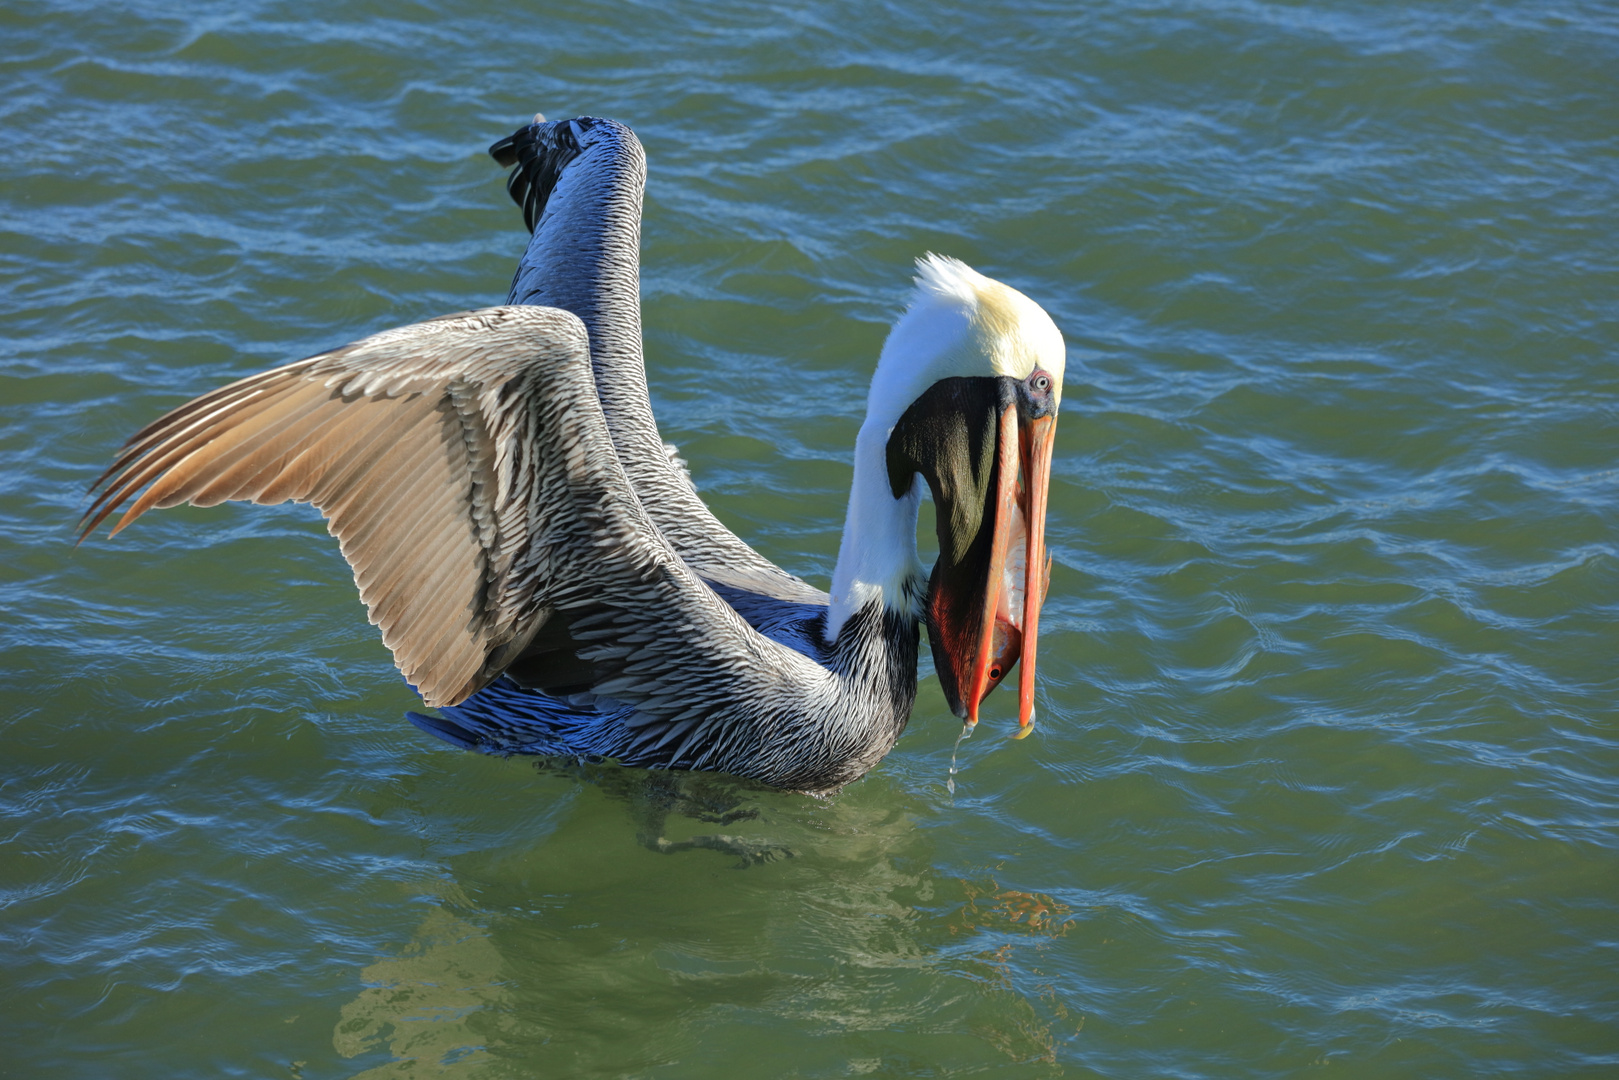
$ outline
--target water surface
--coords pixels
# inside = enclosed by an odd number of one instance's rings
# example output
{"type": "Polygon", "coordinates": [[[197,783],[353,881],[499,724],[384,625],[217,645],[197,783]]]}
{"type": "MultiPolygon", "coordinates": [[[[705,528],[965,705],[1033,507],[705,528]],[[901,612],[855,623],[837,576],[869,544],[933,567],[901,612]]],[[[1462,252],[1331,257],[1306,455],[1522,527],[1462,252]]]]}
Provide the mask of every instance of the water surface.
{"type": "MultiPolygon", "coordinates": [[[[515,12],[477,3],[157,5],[23,0],[0,9],[0,281],[0,1002],[8,1075],[68,1077],[623,1076],[1144,1076],[1593,1077],[1619,1075],[1619,729],[1616,719],[1619,199],[1619,16],[1601,3],[776,4],[607,2],[515,12]],[[717,851],[656,855],[636,842],[651,810],[637,773],[551,769],[453,751],[403,722],[415,700],[392,667],[319,520],[301,508],[172,509],[111,541],[69,542],[83,491],[124,436],[165,409],[229,379],[402,323],[501,300],[525,235],[485,147],[535,112],[612,115],[636,127],[651,159],[642,283],[656,413],[721,519],[786,568],[824,585],[834,562],[867,377],[919,253],[939,250],[1014,284],[1050,309],[1070,344],[1048,537],[1056,562],[1041,646],[1040,728],[1013,744],[1015,695],[998,694],[945,791],[955,726],[931,677],[900,747],[869,777],[828,802],[700,784],[687,798],[759,812],[726,829],[796,856],[742,871],[717,851]]],[[[717,828],[677,813],[672,838],[717,828]]]]}

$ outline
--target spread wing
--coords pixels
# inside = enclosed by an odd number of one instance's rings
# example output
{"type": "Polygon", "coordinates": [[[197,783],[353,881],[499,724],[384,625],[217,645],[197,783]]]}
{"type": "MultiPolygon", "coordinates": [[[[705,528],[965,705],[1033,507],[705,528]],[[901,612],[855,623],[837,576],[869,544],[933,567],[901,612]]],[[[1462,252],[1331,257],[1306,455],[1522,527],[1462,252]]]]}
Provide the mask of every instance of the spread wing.
{"type": "Polygon", "coordinates": [[[771,607],[770,598],[796,604],[827,604],[827,595],[772,564],[714,518],[660,434],[648,395],[640,319],[639,276],[640,229],[646,166],[644,151],[632,130],[614,120],[581,117],[526,125],[490,148],[491,156],[511,170],[507,188],[533,235],[515,273],[508,302],[556,306],[580,316],[590,333],[594,376],[616,452],[656,525],[682,557],[704,577],[756,595],[755,606],[771,607]]]}
{"type": "Polygon", "coordinates": [[[614,452],[591,373],[587,332],[578,317],[554,308],[519,305],[462,313],[380,333],[348,346],[238,381],[177,408],[133,436],[96,486],[106,485],[85,516],[84,536],[135,496],[113,534],[151,508],[232,500],[309,502],[321,510],[353,571],[363,601],[405,676],[431,706],[454,705],[486,685],[533,646],[554,656],[559,635],[584,664],[570,679],[638,709],[644,719],[683,729],[686,715],[721,700],[761,703],[838,697],[834,678],[811,660],[758,634],[694,574],[649,519],[614,452]]]}

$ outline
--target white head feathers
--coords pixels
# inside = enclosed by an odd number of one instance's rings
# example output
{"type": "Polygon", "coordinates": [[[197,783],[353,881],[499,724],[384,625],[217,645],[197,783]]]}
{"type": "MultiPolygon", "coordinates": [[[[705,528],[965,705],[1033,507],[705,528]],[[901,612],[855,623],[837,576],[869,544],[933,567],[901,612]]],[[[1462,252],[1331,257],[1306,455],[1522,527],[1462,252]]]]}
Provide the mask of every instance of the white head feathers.
{"type": "Polygon", "coordinates": [[[916,285],[904,314],[893,327],[883,348],[868,400],[868,421],[887,420],[890,427],[913,401],[937,380],[949,377],[1006,375],[1022,380],[1038,366],[1053,376],[1059,406],[1065,363],[1065,347],[1062,335],[1046,312],[1021,292],[978,273],[959,260],[930,253],[917,261],[916,285]]]}
{"type": "Polygon", "coordinates": [[[878,597],[893,607],[908,603],[904,583],[926,573],[916,558],[917,513],[924,485],[919,476],[910,492],[897,500],[891,491],[886,462],[886,442],[903,413],[936,382],[944,378],[1009,376],[1022,381],[1038,367],[1051,374],[1059,403],[1066,355],[1062,336],[1046,312],[1021,292],[981,275],[957,259],[930,254],[918,260],[916,284],[905,313],[892,328],[882,350],[870,390],[867,414],[857,439],[854,480],[838,563],[834,571],[826,635],[830,641],[850,614],[878,597]]]}

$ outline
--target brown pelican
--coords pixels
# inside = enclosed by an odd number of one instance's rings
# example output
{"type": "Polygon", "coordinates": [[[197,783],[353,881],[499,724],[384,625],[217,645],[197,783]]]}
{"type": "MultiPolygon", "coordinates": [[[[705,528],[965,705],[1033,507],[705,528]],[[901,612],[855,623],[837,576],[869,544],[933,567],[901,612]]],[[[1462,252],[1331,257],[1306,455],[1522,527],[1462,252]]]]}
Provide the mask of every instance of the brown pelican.
{"type": "Polygon", "coordinates": [[[653,420],[644,373],[637,263],[646,159],[633,132],[613,120],[536,121],[491,147],[532,235],[504,305],[407,325],[225,386],[177,408],[134,435],[95,486],[106,485],[84,517],[84,536],[138,492],[113,534],[151,508],[236,500],[309,502],[321,510],[401,671],[438,715],[411,719],[454,744],[489,752],[610,758],[632,766],[728,771],[784,789],[831,791],[864,774],[894,746],[915,701],[919,623],[926,622],[939,680],[955,714],[976,724],[980,703],[1020,659],[1019,723],[1032,721],[1037,622],[1050,571],[1043,540],[1053,434],[1064,366],[1064,340],[1048,315],[1024,294],[938,255],[919,259],[915,290],[880,353],[855,451],[853,486],[830,596],[763,559],[712,516],[653,420]],[[916,534],[924,485],[936,500],[939,556],[930,576],[918,560],[916,534]]]}

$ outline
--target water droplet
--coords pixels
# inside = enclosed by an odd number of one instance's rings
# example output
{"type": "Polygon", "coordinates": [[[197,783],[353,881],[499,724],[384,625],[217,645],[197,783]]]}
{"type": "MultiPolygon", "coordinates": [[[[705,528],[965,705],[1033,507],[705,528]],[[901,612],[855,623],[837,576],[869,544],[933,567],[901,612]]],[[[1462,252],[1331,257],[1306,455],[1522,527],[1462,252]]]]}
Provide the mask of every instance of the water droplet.
{"type": "Polygon", "coordinates": [[[949,775],[947,779],[947,791],[953,796],[955,789],[955,783],[954,778],[958,771],[957,766],[957,755],[961,742],[971,736],[973,724],[964,723],[961,731],[953,747],[949,775]]]}

